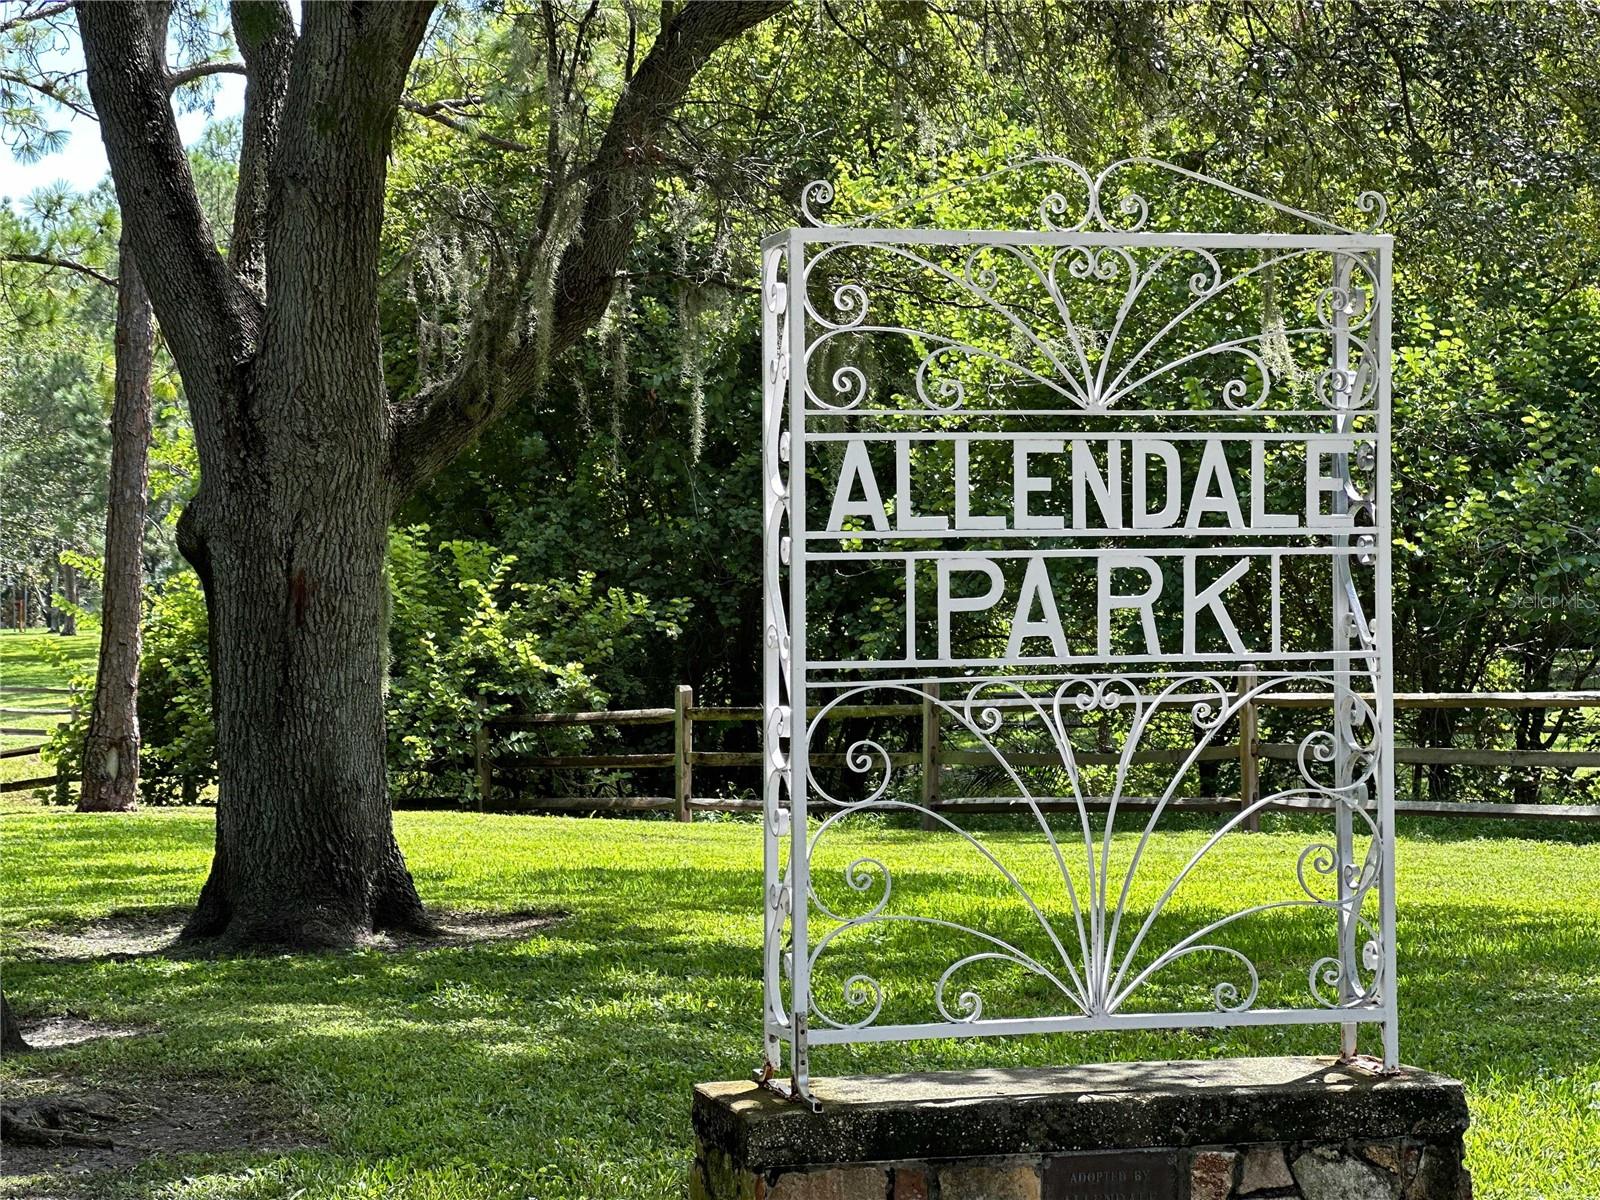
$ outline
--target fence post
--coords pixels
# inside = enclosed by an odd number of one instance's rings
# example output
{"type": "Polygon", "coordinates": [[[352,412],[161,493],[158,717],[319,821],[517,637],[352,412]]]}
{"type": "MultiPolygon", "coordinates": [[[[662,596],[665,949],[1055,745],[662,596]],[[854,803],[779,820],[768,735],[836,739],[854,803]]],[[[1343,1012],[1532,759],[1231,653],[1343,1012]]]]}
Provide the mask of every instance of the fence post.
{"type": "MultiPolygon", "coordinates": [[[[1259,800],[1259,764],[1257,756],[1258,730],[1258,712],[1255,699],[1244,700],[1239,712],[1240,800],[1243,811],[1259,800]]],[[[1254,664],[1245,664],[1238,677],[1238,686],[1241,697],[1249,695],[1258,684],[1254,664]]],[[[1242,824],[1248,832],[1260,832],[1259,812],[1249,814],[1242,824]]]]}
{"type": "Polygon", "coordinates": [[[691,800],[692,796],[692,756],[693,693],[691,685],[677,685],[674,702],[674,794],[678,821],[692,822],[691,800]]]}
{"type": "Polygon", "coordinates": [[[491,762],[489,752],[489,733],[486,714],[486,700],[479,693],[474,699],[477,716],[477,723],[474,734],[475,768],[478,798],[478,810],[481,814],[490,800],[491,780],[491,762]]]}
{"type": "MultiPolygon", "coordinates": [[[[923,685],[924,697],[922,701],[922,725],[921,802],[925,809],[937,809],[942,803],[940,737],[940,709],[934,701],[939,698],[940,684],[932,682],[923,685]]],[[[927,811],[921,814],[921,829],[926,830],[937,829],[937,823],[927,811]]]]}

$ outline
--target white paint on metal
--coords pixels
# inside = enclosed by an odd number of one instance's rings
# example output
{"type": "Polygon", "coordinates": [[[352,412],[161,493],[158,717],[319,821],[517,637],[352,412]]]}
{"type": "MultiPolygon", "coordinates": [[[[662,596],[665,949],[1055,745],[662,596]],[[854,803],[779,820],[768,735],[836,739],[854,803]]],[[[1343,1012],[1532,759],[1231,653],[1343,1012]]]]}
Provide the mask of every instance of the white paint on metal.
{"type": "MultiPolygon", "coordinates": [[[[914,213],[918,200],[837,227],[817,220],[834,189],[821,181],[806,188],[802,210],[814,224],[763,241],[765,1077],[788,1074],[789,1094],[808,1099],[809,1045],[1087,1030],[1335,1023],[1350,1056],[1361,1023],[1381,1024],[1386,1065],[1396,1065],[1389,499],[1391,238],[1375,232],[1385,205],[1367,193],[1356,204],[1378,221],[1359,232],[1171,164],[1125,159],[1095,175],[1067,159],[1043,158],[968,183],[990,182],[1030,169],[1056,173],[1033,230],[942,230],[878,226],[914,213]],[[846,745],[844,787],[810,753],[838,705],[893,699],[931,703],[946,728],[985,752],[1029,813],[1055,870],[1049,896],[949,811],[926,807],[873,736],[846,745]],[[1303,735],[1292,780],[1226,816],[1166,880],[1141,873],[1163,814],[1219,732],[1260,696],[1295,691],[1328,697],[1325,724],[1303,735]],[[814,887],[813,860],[852,816],[917,813],[930,837],[954,838],[979,856],[1022,904],[1028,937],[931,915],[895,892],[890,867],[866,854],[850,860],[841,880],[858,908],[840,909],[814,887]],[[1183,927],[1183,907],[1169,904],[1228,836],[1271,804],[1332,801],[1333,831],[1289,856],[1285,895],[1183,927]],[[1310,227],[1299,234],[1152,231],[1149,202],[1116,182],[1134,175],[1200,186],[1310,227]],[[918,996],[891,995],[868,967],[832,978],[830,950],[918,925],[952,944],[918,996]],[[1328,953],[1298,964],[1300,1006],[1231,940],[1240,925],[1296,910],[1327,915],[1328,953]],[[1117,806],[1140,751],[1178,711],[1193,741],[1128,839],[1116,841],[1117,806]],[[824,611],[807,627],[812,590],[839,571],[883,577],[882,611],[902,610],[890,640],[824,611]],[[1078,818],[1071,837],[1050,823],[1008,751],[1027,739],[1051,747],[1078,818]],[[1123,739],[1103,821],[1092,818],[1076,740],[1096,720],[1103,738],[1116,720],[1123,739]],[[1285,582],[1321,571],[1321,640],[1288,645],[1285,582]],[[964,971],[1002,967],[1032,984],[1033,1015],[987,1011],[982,987],[960,983],[964,971]],[[1202,1006],[1172,1008],[1161,988],[1190,956],[1226,967],[1202,1006]]],[[[1300,633],[1307,597],[1294,596],[1300,633]]]]}

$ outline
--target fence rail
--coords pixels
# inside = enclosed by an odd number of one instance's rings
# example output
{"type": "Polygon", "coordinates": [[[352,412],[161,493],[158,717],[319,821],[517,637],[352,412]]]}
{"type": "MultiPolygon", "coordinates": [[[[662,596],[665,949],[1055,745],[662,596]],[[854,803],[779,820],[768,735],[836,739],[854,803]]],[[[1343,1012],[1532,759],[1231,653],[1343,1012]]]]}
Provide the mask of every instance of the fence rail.
{"type": "MultiPolygon", "coordinates": [[[[77,702],[80,694],[73,688],[0,684],[0,718],[38,718],[71,717],[77,710],[73,707],[57,707],[47,708],[6,706],[2,703],[10,697],[33,696],[66,696],[77,702]]],[[[0,794],[42,787],[60,787],[65,781],[57,771],[49,775],[0,781],[0,794]]],[[[0,725],[0,736],[48,738],[55,730],[49,727],[7,725],[0,725]]],[[[0,760],[23,758],[37,755],[44,749],[46,742],[40,742],[0,748],[0,760]]]]}
{"type": "MultiPolygon", "coordinates": [[[[698,797],[693,794],[694,768],[732,769],[759,768],[764,760],[760,750],[695,750],[696,724],[761,723],[762,709],[752,706],[695,706],[691,687],[679,685],[672,707],[586,712],[493,715],[482,719],[474,742],[479,808],[490,807],[494,787],[506,787],[518,794],[518,811],[673,811],[679,821],[690,821],[694,812],[761,811],[761,801],[698,797]],[[494,734],[575,726],[672,726],[671,750],[662,752],[542,755],[496,749],[494,734]],[[665,769],[673,771],[672,796],[521,796],[528,770],[665,769]]],[[[1258,800],[1261,763],[1296,759],[1298,744],[1259,741],[1260,709],[1326,707],[1334,697],[1324,693],[1266,693],[1241,706],[1238,742],[1204,748],[1138,751],[1129,757],[1136,764],[1176,764],[1193,756],[1196,762],[1238,762],[1240,795],[1178,798],[1166,806],[1176,811],[1235,811],[1258,800]]],[[[1024,798],[945,796],[945,769],[992,762],[990,754],[944,746],[939,709],[932,694],[923,704],[837,705],[828,710],[833,718],[915,718],[920,721],[921,747],[887,754],[890,765],[922,767],[922,803],[929,808],[974,813],[1024,810],[1024,798]]],[[[1572,769],[1600,768],[1600,751],[1575,751],[1397,746],[1396,765],[1572,769]]],[[[1396,710],[1503,710],[1600,708],[1600,691],[1444,692],[1396,693],[1396,710]]],[[[1600,805],[1395,801],[1400,816],[1600,821],[1600,805]]],[[[1057,766],[1060,758],[1048,753],[1011,753],[1007,759],[1015,765],[1057,766]]],[[[1113,765],[1122,760],[1118,753],[1087,751],[1075,755],[1081,765],[1113,765]]],[[[1077,810],[1077,800],[1042,798],[1035,801],[1042,811],[1077,810]]],[[[844,754],[817,753],[809,761],[818,766],[844,766],[844,754]]],[[[1122,798],[1118,807],[1136,810],[1153,807],[1154,798],[1122,798]]],[[[1270,805],[1280,811],[1317,808],[1317,804],[1298,802],[1270,805]]],[[[1090,799],[1089,808],[1105,807],[1107,801],[1090,799]]]]}
{"type": "MultiPolygon", "coordinates": [[[[479,808],[490,806],[496,786],[521,793],[528,771],[672,769],[674,786],[669,796],[533,796],[515,806],[525,811],[673,812],[680,821],[690,821],[694,812],[756,812],[760,801],[694,796],[694,769],[758,769],[764,760],[760,750],[695,749],[694,725],[760,724],[763,712],[756,706],[695,706],[691,687],[679,685],[672,707],[483,716],[473,739],[479,808]],[[577,726],[672,726],[671,750],[547,755],[497,749],[495,734],[577,726]]],[[[922,704],[834,705],[829,715],[841,719],[916,718],[920,724],[920,748],[888,754],[891,765],[922,767],[922,803],[929,808],[974,813],[1021,811],[1027,803],[1020,797],[944,795],[946,768],[987,765],[990,754],[944,746],[939,708],[930,699],[922,704]]],[[[1258,741],[1259,709],[1325,707],[1333,697],[1317,693],[1267,693],[1240,708],[1240,741],[1205,748],[1194,755],[1197,762],[1239,762],[1241,786],[1239,796],[1179,797],[1167,805],[1174,811],[1231,812],[1259,797],[1259,772],[1262,761],[1293,761],[1300,749],[1296,744],[1258,741]]],[[[1397,765],[1572,769],[1600,768],[1600,751],[1574,751],[1401,746],[1395,751],[1397,765]]],[[[1600,708],[1600,691],[1556,691],[1550,692],[1396,693],[1396,710],[1460,709],[1503,710],[1600,708]]],[[[1600,805],[1395,801],[1399,815],[1582,821],[1600,821],[1600,805]]],[[[1129,756],[1135,764],[1176,764],[1193,754],[1192,750],[1144,750],[1129,756]]],[[[60,784],[59,774],[0,782],[0,793],[60,784]]],[[[0,685],[0,698],[12,695],[74,695],[73,689],[0,685]]],[[[1058,766],[1054,754],[1016,752],[1008,757],[1016,765],[1058,766]]],[[[1075,756],[1083,765],[1112,765],[1121,760],[1118,753],[1083,751],[1075,756]]],[[[0,715],[70,716],[74,709],[0,709],[0,715]]],[[[0,749],[0,760],[37,755],[42,743],[0,749]]],[[[1077,801],[1043,797],[1036,802],[1042,811],[1076,810],[1077,801]]],[[[0,727],[0,736],[50,735],[48,728],[0,727]]],[[[810,757],[817,766],[844,766],[844,754],[818,753],[810,757]]],[[[1150,809],[1153,798],[1119,799],[1119,808],[1150,809]]],[[[1316,806],[1296,803],[1270,806],[1285,811],[1316,806]]],[[[1106,801],[1089,799],[1089,808],[1104,808],[1106,801]]]]}

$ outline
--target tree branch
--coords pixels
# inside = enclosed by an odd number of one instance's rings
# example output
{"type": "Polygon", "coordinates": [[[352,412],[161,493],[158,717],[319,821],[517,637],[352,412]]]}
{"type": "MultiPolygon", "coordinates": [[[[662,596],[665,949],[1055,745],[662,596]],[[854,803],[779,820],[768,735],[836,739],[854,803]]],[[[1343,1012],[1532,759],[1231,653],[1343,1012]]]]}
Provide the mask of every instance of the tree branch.
{"type": "Polygon", "coordinates": [[[47,4],[37,10],[0,22],[0,34],[36,20],[43,20],[64,14],[72,8],[72,0],[64,0],[64,2],[47,4]]]}
{"type": "Polygon", "coordinates": [[[552,354],[572,344],[603,315],[632,245],[657,151],[655,143],[700,69],[719,47],[786,7],[782,0],[743,0],[727,3],[697,0],[678,9],[669,26],[664,29],[616,105],[602,142],[584,175],[593,180],[583,214],[580,238],[564,255],[556,279],[552,354]]]}
{"type": "Polygon", "coordinates": [[[117,279],[83,263],[48,255],[16,253],[2,253],[0,257],[0,261],[30,264],[75,272],[97,281],[114,289],[119,285],[117,279]]]}
{"type": "Polygon", "coordinates": [[[264,301],[266,290],[265,251],[266,210],[271,163],[277,146],[296,39],[291,11],[285,0],[241,0],[233,5],[230,15],[243,59],[242,68],[246,77],[244,117],[241,132],[241,151],[228,262],[241,282],[264,301]]]}
{"type": "MultiPolygon", "coordinates": [[[[390,467],[398,503],[459,454],[518,397],[535,387],[546,358],[572,345],[601,318],[610,303],[645,211],[649,182],[660,156],[656,143],[702,67],[720,47],[787,7],[787,0],[692,0],[680,6],[663,7],[663,29],[619,97],[595,155],[579,175],[590,182],[578,240],[566,250],[556,271],[550,329],[523,342],[505,361],[503,372],[488,370],[485,362],[464,361],[458,372],[421,396],[395,423],[390,467]],[[490,391],[487,380],[493,376],[505,381],[490,391]]],[[[496,355],[492,343],[482,352],[496,355]]]]}
{"type": "Polygon", "coordinates": [[[33,78],[9,70],[0,70],[0,81],[11,83],[37,92],[59,106],[91,120],[95,119],[94,110],[80,102],[59,85],[69,76],[59,74],[53,77],[46,75],[33,78]]]}
{"type": "Polygon", "coordinates": [[[1405,59],[1400,50],[1387,35],[1379,18],[1358,1],[1352,5],[1354,13],[1363,20],[1380,43],[1395,69],[1404,121],[1413,143],[1412,149],[1425,161],[1432,162],[1433,148],[1423,136],[1418,128],[1412,102],[1410,77],[1405,59]]]}
{"type": "Polygon", "coordinates": [[[412,114],[462,133],[500,149],[516,152],[530,152],[535,148],[527,144],[488,133],[469,121],[452,115],[454,104],[448,101],[423,102],[407,97],[401,100],[401,107],[412,114]]]}
{"type": "Polygon", "coordinates": [[[77,12],[92,96],[129,240],[161,326],[182,373],[203,456],[207,431],[220,429],[237,390],[232,385],[236,367],[252,358],[260,340],[260,306],[235,278],[220,255],[196,193],[190,167],[171,106],[164,58],[168,7],[165,3],[78,3],[77,12]]]}
{"type": "Polygon", "coordinates": [[[174,90],[197,79],[219,74],[232,74],[247,75],[247,69],[244,63],[236,61],[215,61],[191,65],[168,74],[168,82],[169,90],[174,90]]]}

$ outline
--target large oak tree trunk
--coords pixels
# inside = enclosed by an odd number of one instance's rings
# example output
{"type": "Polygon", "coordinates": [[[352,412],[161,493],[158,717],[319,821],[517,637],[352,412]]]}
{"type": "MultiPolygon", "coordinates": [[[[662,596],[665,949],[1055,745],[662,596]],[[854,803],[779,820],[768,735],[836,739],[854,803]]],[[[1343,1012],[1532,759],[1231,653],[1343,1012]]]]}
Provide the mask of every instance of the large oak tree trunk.
{"type": "MultiPolygon", "coordinates": [[[[781,7],[775,2],[678,5],[616,104],[594,160],[585,170],[584,232],[560,260],[553,328],[524,336],[523,308],[537,246],[530,241],[473,332],[474,353],[438,388],[390,408],[379,346],[378,251],[390,134],[408,69],[434,8],[430,0],[304,4],[298,35],[286,0],[233,6],[234,30],[246,67],[245,113],[233,234],[226,262],[217,254],[172,116],[164,52],[168,4],[78,3],[90,88],[129,237],[189,401],[201,468],[201,487],[179,522],[179,547],[203,580],[208,606],[219,779],[216,856],[187,936],[222,936],[238,944],[342,945],[368,930],[430,927],[393,835],[385,778],[386,527],[397,506],[538,378],[547,353],[570,345],[604,312],[646,203],[652,146],[705,61],[722,44],[781,7]]],[[[579,187],[553,148],[549,188],[579,187]]],[[[563,208],[545,203],[540,222],[563,208]]]]}
{"type": "Polygon", "coordinates": [[[326,486],[285,496],[271,489],[206,498],[199,510],[205,549],[196,555],[206,587],[212,638],[213,705],[217,733],[220,793],[214,866],[185,936],[225,935],[233,942],[315,947],[346,945],[371,929],[427,927],[422,908],[393,837],[386,783],[383,684],[386,661],[384,607],[387,494],[354,459],[325,442],[314,449],[329,467],[326,486]]]}
{"type": "Polygon", "coordinates": [[[112,438],[101,616],[101,638],[93,707],[85,741],[79,811],[128,811],[137,807],[140,739],[137,702],[142,635],[142,546],[147,500],[149,451],[152,432],[151,374],[154,348],[154,315],[125,234],[119,250],[119,276],[115,345],[115,378],[111,428],[112,438]]]}
{"type": "Polygon", "coordinates": [[[427,9],[412,9],[412,31],[389,26],[406,50],[385,52],[361,21],[345,22],[328,10],[307,13],[307,33],[290,68],[272,174],[282,180],[260,245],[271,294],[258,351],[230,405],[242,418],[216,438],[199,494],[187,514],[186,553],[201,572],[208,600],[220,796],[215,863],[187,932],[251,944],[344,945],[373,929],[431,929],[392,832],[385,763],[386,571],[387,527],[396,499],[387,466],[388,403],[380,349],[376,266],[394,101],[427,9]],[[350,103],[373,86],[394,94],[383,103],[350,103]],[[392,75],[387,85],[374,84],[373,73],[392,75]]]}

